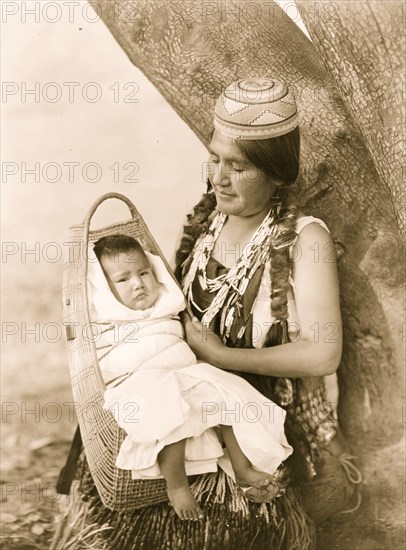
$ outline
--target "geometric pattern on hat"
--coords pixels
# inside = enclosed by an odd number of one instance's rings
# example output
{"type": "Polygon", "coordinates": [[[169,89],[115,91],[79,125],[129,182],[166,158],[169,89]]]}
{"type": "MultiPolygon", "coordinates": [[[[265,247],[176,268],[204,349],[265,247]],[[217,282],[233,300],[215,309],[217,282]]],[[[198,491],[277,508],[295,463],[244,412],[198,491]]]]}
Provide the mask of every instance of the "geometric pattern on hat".
{"type": "Polygon", "coordinates": [[[296,103],[292,94],[284,83],[264,78],[252,78],[234,82],[223,91],[216,103],[214,115],[214,126],[217,131],[224,135],[233,139],[248,140],[266,139],[283,135],[293,130],[298,124],[298,117],[296,103]]]}
{"type": "Polygon", "coordinates": [[[249,121],[249,124],[258,126],[259,125],[270,124],[275,121],[275,117],[281,121],[284,121],[284,114],[276,111],[272,111],[269,109],[265,109],[258,112],[256,116],[249,121]]]}
{"type": "Polygon", "coordinates": [[[228,115],[232,116],[249,108],[249,104],[243,104],[230,98],[224,98],[223,104],[225,110],[228,115]]]}

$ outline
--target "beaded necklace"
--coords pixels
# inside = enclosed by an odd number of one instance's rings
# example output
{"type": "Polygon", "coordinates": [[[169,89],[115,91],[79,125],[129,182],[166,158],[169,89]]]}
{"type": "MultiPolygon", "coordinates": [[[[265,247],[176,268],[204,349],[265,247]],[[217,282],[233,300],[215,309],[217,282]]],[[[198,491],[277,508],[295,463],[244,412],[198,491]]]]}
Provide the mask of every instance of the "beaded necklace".
{"type": "MultiPolygon", "coordinates": [[[[189,302],[204,314],[201,320],[202,324],[208,327],[217,314],[221,309],[220,322],[220,334],[223,342],[227,341],[236,316],[240,316],[242,309],[242,299],[250,281],[257,269],[269,259],[270,244],[277,231],[277,225],[275,221],[279,212],[279,204],[271,209],[253,235],[251,240],[233,267],[227,272],[212,279],[207,276],[207,266],[217,239],[227,219],[226,215],[220,212],[216,214],[206,234],[198,239],[192,252],[192,261],[183,282],[183,290],[189,302]],[[203,290],[216,294],[211,303],[205,310],[201,310],[194,300],[193,293],[193,282],[196,275],[203,290]]],[[[246,328],[245,322],[238,333],[238,338],[242,337],[246,328]]]]}

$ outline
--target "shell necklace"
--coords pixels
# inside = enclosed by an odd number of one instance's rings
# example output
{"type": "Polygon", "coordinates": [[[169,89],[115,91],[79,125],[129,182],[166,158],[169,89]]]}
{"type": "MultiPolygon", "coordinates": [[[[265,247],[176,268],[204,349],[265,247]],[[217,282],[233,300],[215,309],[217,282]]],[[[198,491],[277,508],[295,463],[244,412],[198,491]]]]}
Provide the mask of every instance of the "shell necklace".
{"type": "MultiPolygon", "coordinates": [[[[225,214],[218,212],[214,218],[206,234],[199,237],[192,252],[193,258],[189,269],[184,279],[182,288],[189,302],[204,314],[200,322],[207,327],[221,309],[220,322],[220,332],[223,343],[228,339],[235,318],[241,314],[242,308],[242,299],[252,277],[258,268],[268,260],[270,252],[270,245],[277,231],[275,220],[279,212],[280,204],[272,207],[245,247],[240,257],[232,268],[226,272],[213,279],[207,277],[207,265],[212,253],[214,246],[227,218],[225,214]],[[193,282],[196,275],[203,290],[216,294],[211,303],[205,310],[201,310],[194,301],[193,292],[193,282]]],[[[242,337],[245,331],[246,326],[245,322],[238,333],[238,338],[242,337]]]]}

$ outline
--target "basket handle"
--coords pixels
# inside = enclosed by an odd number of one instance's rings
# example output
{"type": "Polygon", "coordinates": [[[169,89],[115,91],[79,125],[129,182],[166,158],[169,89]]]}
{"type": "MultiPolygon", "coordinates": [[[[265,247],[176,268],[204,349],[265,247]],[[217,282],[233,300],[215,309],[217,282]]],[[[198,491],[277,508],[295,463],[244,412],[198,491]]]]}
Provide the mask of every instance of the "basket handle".
{"type": "Polygon", "coordinates": [[[139,216],[136,208],[134,204],[124,195],[119,193],[113,192],[109,192],[101,196],[93,203],[88,212],[84,220],[84,241],[87,245],[88,241],[91,220],[97,209],[102,203],[109,199],[116,199],[120,200],[125,203],[128,207],[130,211],[132,218],[135,219],[139,216]]]}
{"type": "MultiPolygon", "coordinates": [[[[84,279],[87,280],[88,268],[88,253],[89,233],[91,220],[98,207],[104,202],[109,199],[118,199],[125,203],[128,207],[131,213],[132,219],[139,219],[139,214],[134,204],[124,195],[114,192],[110,192],[99,197],[92,205],[89,209],[83,223],[83,250],[81,268],[84,279]]],[[[90,323],[89,307],[87,295],[85,291],[85,301],[84,314],[86,323],[90,323]]],[[[67,325],[67,337],[68,341],[74,339],[75,337],[74,333],[68,332],[72,328],[67,325]]]]}

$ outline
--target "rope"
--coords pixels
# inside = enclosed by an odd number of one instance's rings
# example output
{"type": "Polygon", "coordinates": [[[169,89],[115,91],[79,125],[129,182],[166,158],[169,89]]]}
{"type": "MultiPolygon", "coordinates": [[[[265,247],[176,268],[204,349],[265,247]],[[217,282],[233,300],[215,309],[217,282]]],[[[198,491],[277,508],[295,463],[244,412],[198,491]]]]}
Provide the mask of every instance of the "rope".
{"type": "Polygon", "coordinates": [[[361,472],[351,461],[356,459],[357,457],[343,453],[337,458],[343,467],[350,482],[356,485],[360,484],[364,480],[361,472]]]}
{"type": "Polygon", "coordinates": [[[363,482],[363,477],[361,471],[356,467],[352,461],[356,459],[355,456],[344,453],[337,457],[345,472],[348,479],[355,487],[355,491],[357,498],[356,504],[353,508],[339,512],[337,513],[344,514],[348,514],[354,512],[361,506],[362,496],[358,486],[363,482]]]}

